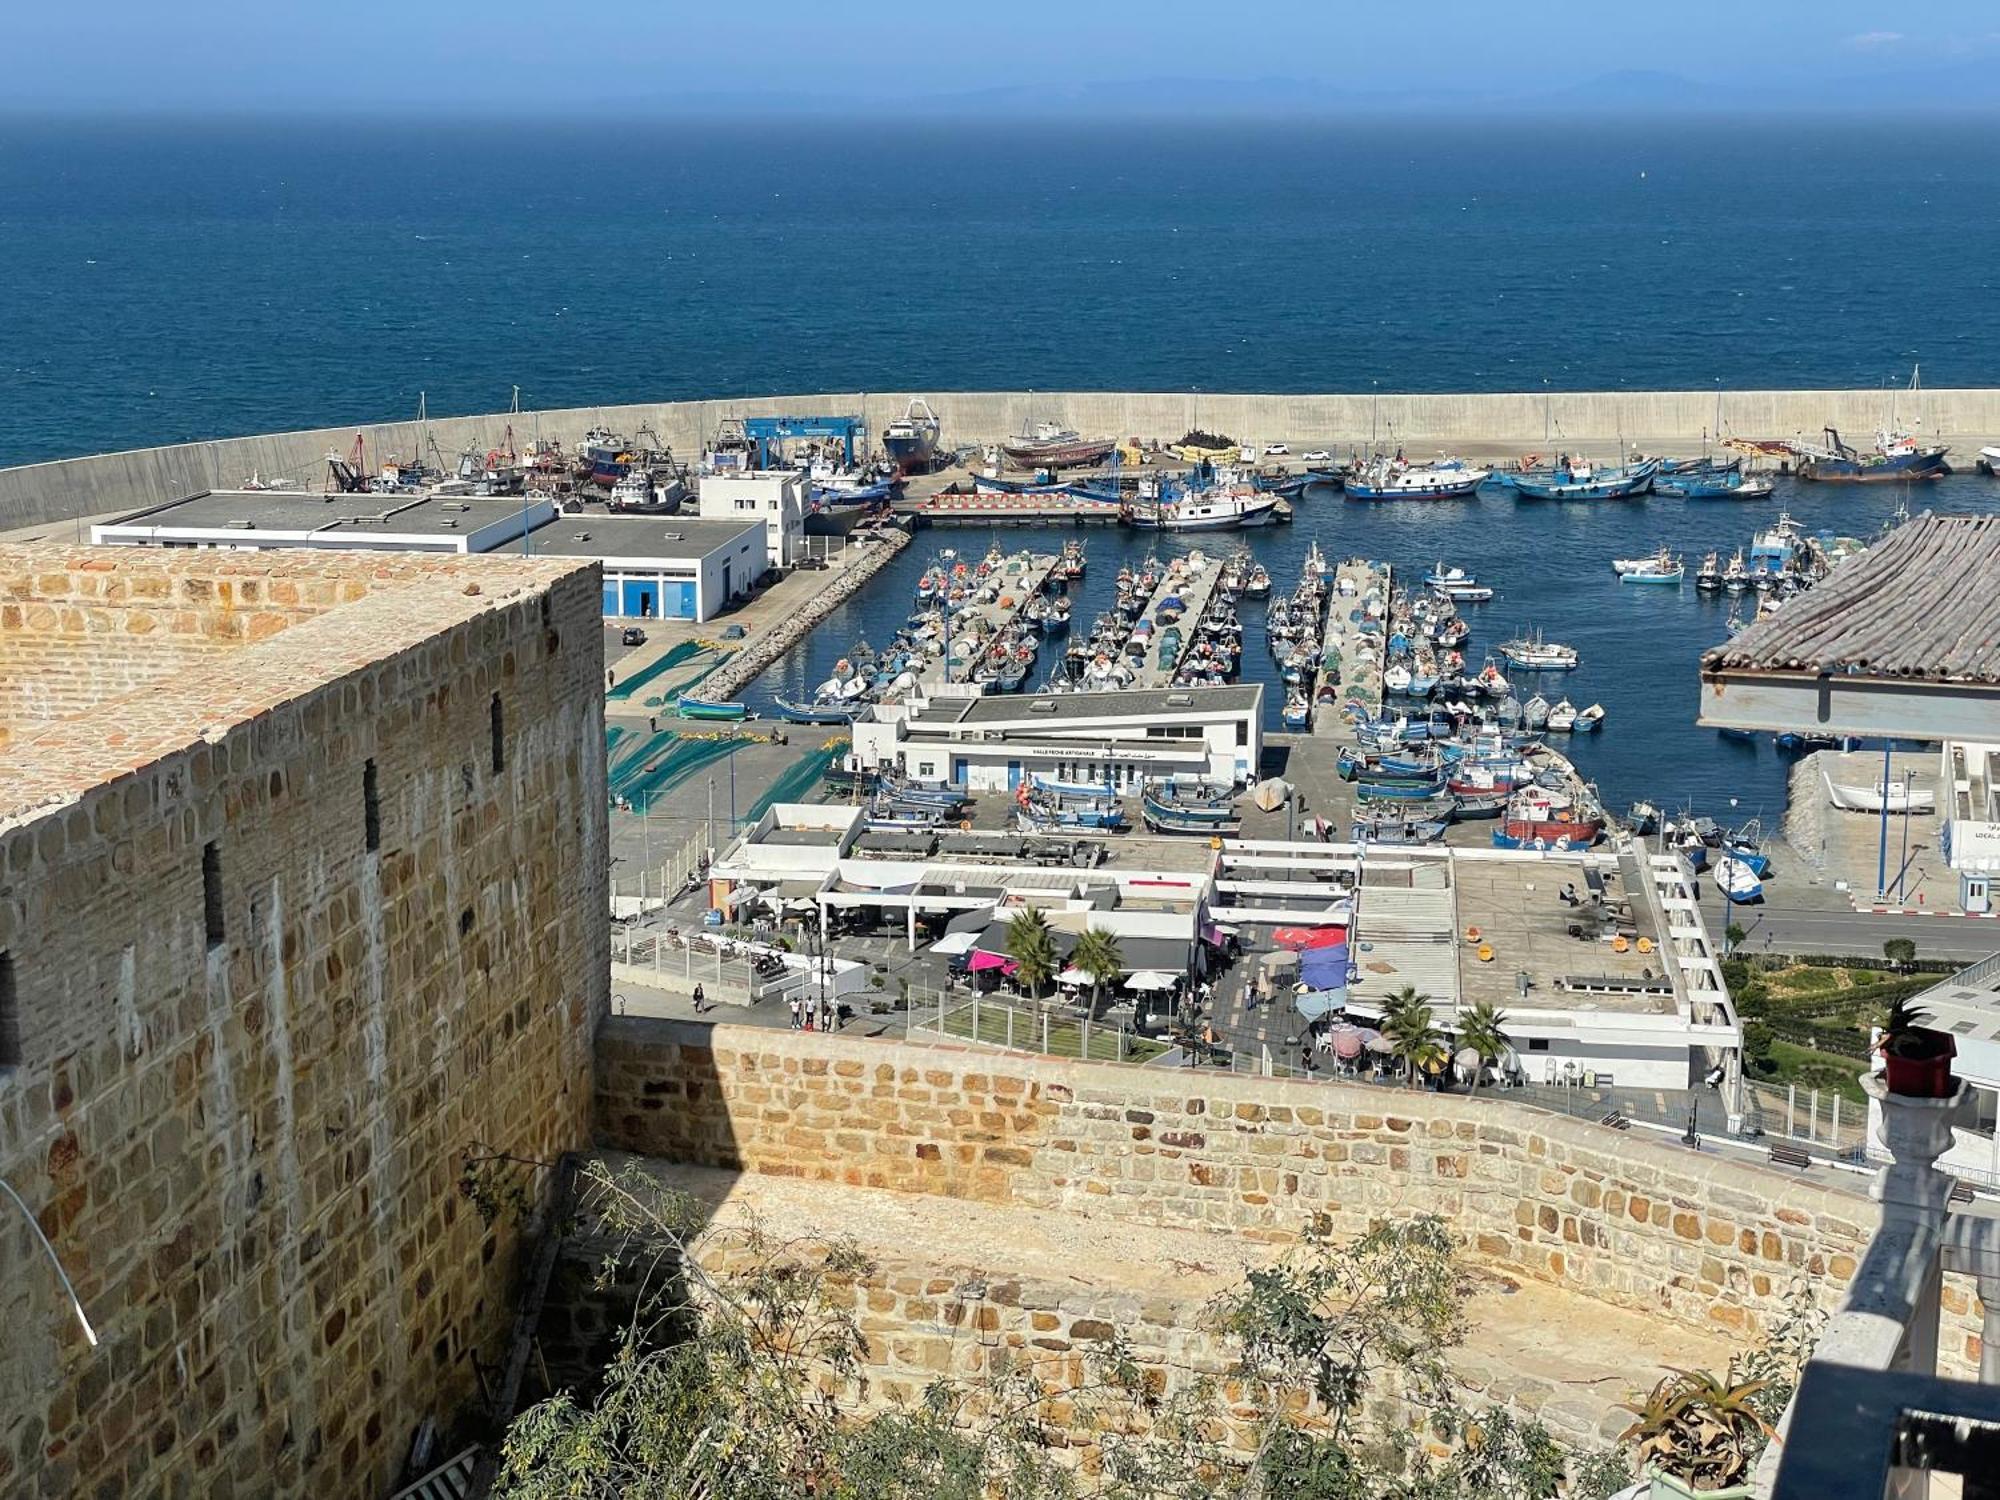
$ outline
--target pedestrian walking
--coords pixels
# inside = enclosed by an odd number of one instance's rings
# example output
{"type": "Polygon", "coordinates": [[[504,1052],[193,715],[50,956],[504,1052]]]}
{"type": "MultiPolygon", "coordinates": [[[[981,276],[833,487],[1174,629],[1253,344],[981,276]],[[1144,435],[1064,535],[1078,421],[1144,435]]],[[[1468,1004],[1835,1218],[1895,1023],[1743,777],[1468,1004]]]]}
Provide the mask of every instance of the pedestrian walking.
{"type": "Polygon", "coordinates": [[[801,1029],[802,1020],[801,1015],[801,1001],[795,996],[789,1000],[790,1020],[790,1028],[796,1030],[801,1029]]]}
{"type": "Polygon", "coordinates": [[[696,983],[693,990],[692,1001],[694,1010],[698,1014],[704,1013],[707,1008],[703,984],[696,983]]]}

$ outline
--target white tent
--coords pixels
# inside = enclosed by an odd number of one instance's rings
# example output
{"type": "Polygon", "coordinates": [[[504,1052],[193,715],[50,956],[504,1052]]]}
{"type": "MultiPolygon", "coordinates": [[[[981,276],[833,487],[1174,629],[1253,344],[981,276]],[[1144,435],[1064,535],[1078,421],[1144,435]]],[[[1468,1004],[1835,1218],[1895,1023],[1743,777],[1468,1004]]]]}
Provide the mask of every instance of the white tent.
{"type": "Polygon", "coordinates": [[[1125,981],[1128,987],[1142,992],[1167,990],[1173,988],[1177,982],[1176,976],[1158,971],[1143,970],[1130,975],[1125,981]]]}
{"type": "Polygon", "coordinates": [[[928,948],[929,953],[942,956],[958,956],[970,952],[977,942],[979,933],[971,931],[949,932],[928,948]]]}
{"type": "Polygon", "coordinates": [[[1067,966],[1056,977],[1056,982],[1060,985],[1072,987],[1081,987],[1093,983],[1093,976],[1087,972],[1073,966],[1067,966]]]}

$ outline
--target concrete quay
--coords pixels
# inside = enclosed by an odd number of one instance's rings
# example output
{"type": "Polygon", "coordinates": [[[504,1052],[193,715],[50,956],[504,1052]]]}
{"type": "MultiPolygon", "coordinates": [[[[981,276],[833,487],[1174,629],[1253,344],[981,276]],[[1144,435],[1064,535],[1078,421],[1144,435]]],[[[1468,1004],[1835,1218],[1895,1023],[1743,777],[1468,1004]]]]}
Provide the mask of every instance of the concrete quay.
{"type": "MultiPolygon", "coordinates": [[[[1191,643],[1195,624],[1202,619],[1218,587],[1222,571],[1221,559],[1205,553],[1193,553],[1171,560],[1159,586],[1145,606],[1141,619],[1153,621],[1160,602],[1171,596],[1178,596],[1185,606],[1179,622],[1183,647],[1191,643]],[[1198,569],[1193,562],[1198,556],[1202,562],[1198,569]]],[[[1161,646],[1165,627],[1157,628],[1131,685],[1143,689],[1171,686],[1176,666],[1161,663],[1161,646]]]]}
{"type": "MultiPolygon", "coordinates": [[[[372,465],[390,453],[416,454],[426,434],[446,453],[493,445],[510,422],[518,433],[574,441],[599,422],[628,434],[648,424],[681,455],[692,457],[725,418],[805,412],[856,414],[876,434],[918,395],[930,400],[951,448],[1001,441],[1047,419],[1086,433],[1170,440],[1196,426],[1227,433],[1246,445],[1285,441],[1297,452],[1323,446],[1338,452],[1368,444],[1372,434],[1420,456],[1440,447],[1475,457],[1546,450],[1555,431],[1567,449],[1626,442],[1652,452],[1693,451],[1716,422],[1717,392],[1707,389],[1675,392],[1545,392],[1429,394],[1222,394],[1182,392],[846,392],[596,406],[524,414],[504,412],[416,421],[361,422],[313,430],[224,438],[0,469],[0,529],[137,508],[205,490],[238,486],[253,472],[307,478],[322,475],[328,451],[346,452],[360,435],[372,465]]],[[[1828,424],[1862,437],[1891,419],[1891,397],[1880,389],[1840,391],[1727,391],[1720,394],[1724,433],[1763,438],[1815,436],[1828,424]]],[[[1896,397],[1895,416],[1925,436],[1951,444],[1962,461],[2000,434],[2000,388],[1930,390],[1896,397]]]]}
{"type": "Polygon", "coordinates": [[[1338,701],[1331,711],[1316,707],[1312,720],[1312,735],[1337,743],[1352,743],[1354,730],[1338,706],[1352,700],[1359,700],[1372,715],[1381,713],[1383,700],[1382,651],[1378,644],[1371,658],[1363,658],[1358,649],[1366,638],[1350,615],[1371,592],[1388,601],[1393,583],[1389,567],[1352,558],[1337,565],[1329,594],[1325,647],[1339,648],[1342,674],[1338,701]]]}

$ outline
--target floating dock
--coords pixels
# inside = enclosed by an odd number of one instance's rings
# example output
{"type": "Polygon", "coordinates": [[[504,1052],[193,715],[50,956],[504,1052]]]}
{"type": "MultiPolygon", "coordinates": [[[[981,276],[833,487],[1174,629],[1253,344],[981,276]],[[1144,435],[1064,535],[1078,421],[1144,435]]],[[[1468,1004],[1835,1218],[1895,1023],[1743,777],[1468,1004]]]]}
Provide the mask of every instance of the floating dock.
{"type": "MultiPolygon", "coordinates": [[[[977,620],[987,628],[980,634],[987,647],[1014,622],[1029,601],[1042,594],[1059,560],[1058,553],[1015,553],[1004,560],[993,600],[970,604],[953,616],[953,635],[957,636],[963,627],[977,620]]],[[[944,666],[948,681],[966,683],[988,654],[986,649],[955,664],[947,659],[944,666]]]]}

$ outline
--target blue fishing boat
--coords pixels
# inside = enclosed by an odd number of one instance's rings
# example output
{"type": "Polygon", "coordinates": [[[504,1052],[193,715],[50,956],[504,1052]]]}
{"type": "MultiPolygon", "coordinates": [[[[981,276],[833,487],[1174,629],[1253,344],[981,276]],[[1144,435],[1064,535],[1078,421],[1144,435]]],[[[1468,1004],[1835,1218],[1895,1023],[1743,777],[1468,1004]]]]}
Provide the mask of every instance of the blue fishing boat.
{"type": "Polygon", "coordinates": [[[1739,472],[1742,461],[1740,456],[1727,459],[1718,459],[1709,454],[1698,458],[1673,459],[1665,458],[1659,460],[1659,477],[1716,476],[1739,472]]]}
{"type": "Polygon", "coordinates": [[[1644,494],[1652,487],[1658,467],[1657,459],[1609,468],[1601,468],[1566,457],[1554,469],[1517,472],[1510,476],[1516,492],[1524,498],[1544,500],[1589,501],[1629,498],[1644,494]]]}
{"type": "Polygon", "coordinates": [[[749,718],[749,711],[746,705],[740,702],[721,702],[700,699],[683,693],[676,701],[677,711],[682,718],[715,721],[740,721],[749,718]]]}
{"type": "Polygon", "coordinates": [[[1216,827],[1237,823],[1237,817],[1232,802],[1197,802],[1157,796],[1148,788],[1141,796],[1142,813],[1150,827],[1158,819],[1174,821],[1193,827],[1201,826],[1216,827]]]}
{"type": "Polygon", "coordinates": [[[1362,801],[1427,801],[1445,794],[1445,781],[1441,778],[1434,777],[1423,781],[1373,781],[1362,779],[1355,782],[1356,797],[1362,801]]]}
{"type": "Polygon", "coordinates": [[[850,725],[860,710],[860,705],[851,706],[836,704],[812,705],[801,704],[777,697],[774,702],[778,717],[786,722],[807,725],[850,725]]]}
{"type": "Polygon", "coordinates": [[[1770,498],[1775,490],[1775,481],[1765,476],[1745,476],[1735,469],[1710,472],[1691,471],[1671,477],[1655,477],[1653,491],[1661,495],[1686,499],[1759,500],[1770,498]]]}
{"type": "Polygon", "coordinates": [[[898,482],[894,479],[884,479],[874,482],[848,486],[815,484],[811,488],[811,498],[815,503],[832,507],[849,506],[879,503],[893,498],[898,482]]]}

